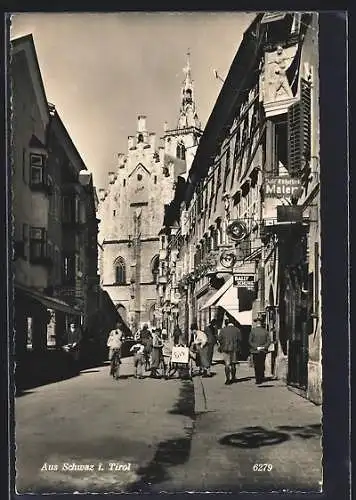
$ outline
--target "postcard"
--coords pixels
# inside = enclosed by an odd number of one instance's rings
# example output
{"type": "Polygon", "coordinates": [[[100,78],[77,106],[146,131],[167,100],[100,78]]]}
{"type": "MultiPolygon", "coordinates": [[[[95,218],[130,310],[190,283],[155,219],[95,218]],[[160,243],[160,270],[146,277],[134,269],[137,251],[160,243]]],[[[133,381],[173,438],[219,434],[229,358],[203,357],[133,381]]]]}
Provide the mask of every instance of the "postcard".
{"type": "Polygon", "coordinates": [[[323,374],[321,194],[320,139],[319,16],[318,12],[181,12],[51,13],[13,13],[11,17],[11,105],[14,274],[14,311],[16,354],[14,407],[16,458],[16,492],[20,494],[101,493],[256,492],[323,492],[323,374]]]}

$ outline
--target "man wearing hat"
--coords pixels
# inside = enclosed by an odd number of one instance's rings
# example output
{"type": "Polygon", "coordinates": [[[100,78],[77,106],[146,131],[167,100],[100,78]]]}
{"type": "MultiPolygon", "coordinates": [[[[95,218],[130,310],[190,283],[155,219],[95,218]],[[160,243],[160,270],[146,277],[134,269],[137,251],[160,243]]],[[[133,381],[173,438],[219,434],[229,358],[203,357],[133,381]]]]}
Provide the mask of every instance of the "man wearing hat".
{"type": "Polygon", "coordinates": [[[256,384],[260,384],[264,381],[265,365],[266,354],[267,354],[270,343],[270,339],[268,331],[262,326],[262,321],[260,316],[254,317],[254,326],[252,327],[249,341],[250,347],[250,351],[252,355],[255,373],[256,384]]]}
{"type": "Polygon", "coordinates": [[[225,385],[229,385],[236,381],[236,365],[238,362],[238,353],[240,346],[242,338],[241,330],[233,324],[231,320],[227,320],[227,325],[222,328],[218,336],[219,348],[220,352],[222,352],[225,366],[225,377],[226,375],[225,385]]]}

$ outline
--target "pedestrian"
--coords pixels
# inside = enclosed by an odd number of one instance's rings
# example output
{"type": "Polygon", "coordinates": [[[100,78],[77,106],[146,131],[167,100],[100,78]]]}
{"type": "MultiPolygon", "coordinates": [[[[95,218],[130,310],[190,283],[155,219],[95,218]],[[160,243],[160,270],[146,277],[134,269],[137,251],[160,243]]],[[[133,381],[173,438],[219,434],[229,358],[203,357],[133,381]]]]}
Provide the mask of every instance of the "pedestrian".
{"type": "Polygon", "coordinates": [[[217,330],[216,325],[217,323],[215,318],[213,319],[212,319],[210,323],[205,329],[205,333],[207,337],[207,338],[208,359],[209,363],[210,367],[211,367],[213,359],[214,349],[214,347],[217,342],[217,330]]]}
{"type": "Polygon", "coordinates": [[[189,345],[188,344],[188,333],[185,331],[181,330],[180,337],[179,335],[178,341],[178,345],[185,346],[189,345]]]}
{"type": "Polygon", "coordinates": [[[83,337],[82,332],[81,326],[74,323],[70,323],[69,328],[67,331],[66,340],[65,350],[70,354],[70,359],[72,360],[73,368],[77,369],[76,368],[79,360],[80,354],[80,345],[83,337]]]}
{"type": "Polygon", "coordinates": [[[211,377],[210,371],[210,367],[208,359],[208,349],[207,342],[208,340],[206,334],[202,331],[198,329],[197,323],[193,323],[191,326],[192,336],[192,344],[193,350],[199,357],[199,373],[204,377],[211,377]]]}
{"type": "MultiPolygon", "coordinates": [[[[173,340],[168,336],[167,330],[163,329],[162,332],[162,338],[163,342],[162,351],[163,359],[164,373],[164,377],[166,380],[170,377],[172,370],[171,359],[172,355],[172,351],[174,344],[173,340]]],[[[175,369],[174,372],[176,371],[175,369]]]]}
{"type": "Polygon", "coordinates": [[[178,324],[176,324],[174,328],[174,329],[173,333],[174,345],[178,345],[179,343],[179,341],[182,335],[182,332],[178,324]]]}
{"type": "Polygon", "coordinates": [[[150,369],[150,358],[152,350],[152,335],[149,329],[147,324],[144,324],[140,334],[140,341],[144,346],[145,367],[146,371],[150,369]]]}
{"type": "Polygon", "coordinates": [[[122,343],[124,335],[122,328],[122,324],[117,322],[116,328],[111,331],[108,338],[107,343],[107,347],[109,347],[110,374],[112,376],[118,375],[114,373],[115,363],[120,366],[121,362],[121,351],[122,343]]]}
{"type": "Polygon", "coordinates": [[[159,377],[157,371],[162,361],[162,352],[163,342],[160,329],[152,329],[152,341],[151,364],[151,377],[155,378],[159,377]]]}
{"type": "Polygon", "coordinates": [[[145,363],[145,358],[144,351],[145,347],[143,343],[142,342],[138,342],[130,348],[130,352],[134,352],[133,353],[135,372],[135,378],[142,379],[143,377],[143,367],[145,363]]]}
{"type": "Polygon", "coordinates": [[[259,316],[254,319],[254,325],[251,329],[250,339],[249,337],[250,350],[252,357],[254,367],[255,375],[255,383],[260,384],[264,381],[265,375],[265,361],[268,350],[270,343],[270,339],[268,331],[262,326],[262,322],[259,316]]]}
{"type": "Polygon", "coordinates": [[[238,352],[242,337],[240,329],[236,326],[229,320],[228,324],[221,329],[218,337],[219,345],[219,351],[223,354],[223,358],[225,366],[225,385],[229,385],[236,381],[236,365],[238,361],[238,352]]]}

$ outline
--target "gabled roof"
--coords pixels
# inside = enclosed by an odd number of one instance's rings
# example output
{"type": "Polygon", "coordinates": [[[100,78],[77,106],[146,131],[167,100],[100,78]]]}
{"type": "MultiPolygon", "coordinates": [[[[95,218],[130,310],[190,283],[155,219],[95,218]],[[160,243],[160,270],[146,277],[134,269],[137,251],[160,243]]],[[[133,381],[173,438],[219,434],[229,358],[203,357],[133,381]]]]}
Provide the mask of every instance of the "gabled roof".
{"type": "Polygon", "coordinates": [[[16,57],[19,52],[23,51],[26,57],[32,82],[43,122],[47,125],[49,118],[49,113],[46,94],[39,65],[36,51],[34,41],[32,34],[27,35],[10,40],[12,57],[16,57]]]}
{"type": "Polygon", "coordinates": [[[67,154],[69,159],[77,171],[83,170],[87,170],[86,166],[71,138],[57,111],[51,111],[51,128],[67,154]]]}
{"type": "Polygon", "coordinates": [[[151,173],[141,162],[137,164],[129,175],[128,177],[131,177],[134,173],[136,171],[141,167],[149,174],[147,175],[151,175],[151,173]]]}
{"type": "Polygon", "coordinates": [[[262,45],[263,37],[263,28],[259,29],[260,23],[264,14],[260,13],[255,18],[245,32],[240,45],[207,123],[197,149],[189,174],[191,181],[187,187],[185,199],[188,203],[193,195],[196,184],[204,177],[219,149],[220,144],[224,138],[226,129],[229,127],[237,104],[244,94],[245,90],[249,80],[253,75],[262,45]]]}
{"type": "Polygon", "coordinates": [[[32,135],[32,136],[29,143],[29,147],[32,148],[38,149],[42,149],[46,150],[46,147],[42,142],[36,135],[32,135]]]}

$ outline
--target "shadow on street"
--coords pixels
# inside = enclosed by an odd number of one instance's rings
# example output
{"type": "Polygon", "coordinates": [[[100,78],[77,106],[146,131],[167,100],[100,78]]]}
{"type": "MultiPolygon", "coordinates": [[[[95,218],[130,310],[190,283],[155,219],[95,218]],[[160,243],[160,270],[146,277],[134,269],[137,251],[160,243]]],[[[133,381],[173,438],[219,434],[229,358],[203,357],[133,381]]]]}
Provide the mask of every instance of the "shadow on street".
{"type": "Polygon", "coordinates": [[[318,425],[300,426],[279,426],[274,430],[270,430],[260,426],[250,427],[245,427],[239,432],[227,435],[220,439],[219,443],[223,445],[227,445],[242,448],[248,448],[253,449],[268,446],[277,445],[287,441],[294,437],[305,439],[315,438],[321,436],[321,425],[317,424],[318,425]]]}
{"type": "Polygon", "coordinates": [[[253,379],[255,377],[249,376],[246,377],[238,378],[233,382],[234,384],[237,383],[248,381],[253,379]]]}
{"type": "MultiPolygon", "coordinates": [[[[189,460],[191,448],[191,443],[193,432],[193,424],[188,429],[186,426],[185,436],[174,439],[165,440],[159,443],[155,454],[151,462],[147,465],[137,470],[137,474],[141,477],[125,491],[129,493],[151,492],[151,485],[170,480],[169,467],[185,464],[189,460]]],[[[192,381],[183,381],[180,390],[179,397],[174,406],[168,413],[170,414],[187,416],[194,420],[194,387],[192,381]]]]}

